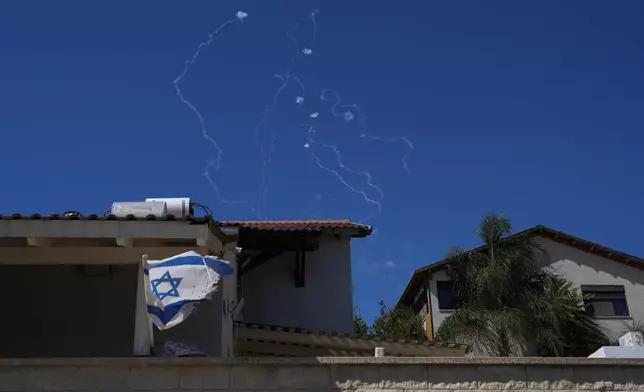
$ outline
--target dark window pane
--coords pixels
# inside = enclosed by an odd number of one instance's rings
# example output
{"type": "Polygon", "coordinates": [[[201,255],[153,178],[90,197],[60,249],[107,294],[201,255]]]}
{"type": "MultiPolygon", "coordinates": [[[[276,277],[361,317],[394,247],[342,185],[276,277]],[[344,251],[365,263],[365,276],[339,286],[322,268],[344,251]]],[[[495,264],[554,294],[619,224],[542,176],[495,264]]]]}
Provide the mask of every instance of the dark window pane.
{"type": "Polygon", "coordinates": [[[457,308],[458,301],[454,291],[451,286],[451,281],[437,281],[437,290],[439,306],[439,309],[451,310],[457,308]]]}
{"type": "Polygon", "coordinates": [[[629,313],[625,293],[623,286],[601,286],[597,285],[587,286],[582,285],[582,293],[590,297],[585,300],[585,307],[588,312],[595,316],[629,316],[629,313]]]}
{"type": "Polygon", "coordinates": [[[625,299],[615,299],[617,300],[613,300],[614,311],[615,315],[620,316],[629,316],[628,308],[625,299]]]}

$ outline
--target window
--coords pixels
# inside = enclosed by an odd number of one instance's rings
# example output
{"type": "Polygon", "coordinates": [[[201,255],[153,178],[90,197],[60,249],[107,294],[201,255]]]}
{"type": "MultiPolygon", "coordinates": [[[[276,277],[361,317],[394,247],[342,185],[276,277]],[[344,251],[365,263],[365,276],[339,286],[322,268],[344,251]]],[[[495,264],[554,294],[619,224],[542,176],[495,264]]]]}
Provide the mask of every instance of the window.
{"type": "Polygon", "coordinates": [[[581,289],[584,296],[588,295],[589,297],[583,301],[587,311],[594,316],[603,317],[609,317],[613,316],[620,317],[625,317],[629,316],[628,306],[626,300],[624,286],[618,285],[582,285],[581,289]]]}
{"type": "Polygon", "coordinates": [[[452,310],[458,308],[458,299],[451,285],[451,281],[437,281],[438,297],[439,306],[439,310],[452,310]]]}

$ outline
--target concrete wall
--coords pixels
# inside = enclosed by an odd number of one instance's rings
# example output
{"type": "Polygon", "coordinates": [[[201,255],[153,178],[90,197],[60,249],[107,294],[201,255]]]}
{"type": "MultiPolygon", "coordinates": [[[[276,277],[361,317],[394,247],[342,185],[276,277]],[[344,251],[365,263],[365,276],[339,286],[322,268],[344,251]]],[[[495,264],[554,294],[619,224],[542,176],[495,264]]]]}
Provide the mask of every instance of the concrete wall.
{"type": "Polygon", "coordinates": [[[553,241],[549,239],[539,238],[546,251],[552,267],[557,274],[573,282],[578,289],[583,285],[624,285],[627,303],[631,317],[597,317],[600,322],[610,336],[615,339],[627,332],[627,323],[638,322],[644,322],[644,271],[624,264],[553,241]]]}
{"type": "MultiPolygon", "coordinates": [[[[0,324],[0,358],[19,357],[130,357],[134,352],[135,313],[139,263],[127,265],[111,265],[111,276],[83,276],[81,268],[103,268],[107,266],[51,265],[0,265],[0,312],[2,316],[0,324]]],[[[160,331],[153,326],[154,345],[162,345],[167,339],[193,345],[210,356],[227,356],[233,349],[233,328],[231,314],[222,312],[225,305],[236,299],[236,277],[224,277],[218,292],[214,293],[210,302],[198,305],[194,313],[182,323],[166,331],[160,331]]],[[[165,252],[172,256],[172,250],[166,248],[165,252]]],[[[73,247],[68,250],[73,256],[73,247]]],[[[80,254],[75,260],[83,259],[80,254]]],[[[127,254],[134,253],[128,248],[127,254]]]]}
{"type": "Polygon", "coordinates": [[[0,315],[0,357],[37,357],[132,356],[133,350],[136,289],[138,265],[126,265],[112,266],[112,276],[82,276],[79,266],[0,265],[0,315]]]}
{"type": "Polygon", "coordinates": [[[463,391],[482,391],[510,389],[517,391],[571,391],[576,390],[601,391],[644,390],[644,360],[523,358],[331,358],[223,360],[195,358],[157,358],[134,360],[123,359],[67,360],[0,360],[0,391],[158,391],[162,390],[183,391],[250,391],[254,390],[305,391],[411,391],[418,392],[428,390],[463,391]]]}
{"type": "Polygon", "coordinates": [[[291,252],[285,253],[265,263],[243,276],[242,285],[244,300],[243,321],[305,328],[314,330],[351,333],[353,329],[353,302],[351,288],[351,269],[350,238],[338,239],[330,237],[320,239],[320,249],[306,254],[305,287],[295,287],[294,278],[295,254],[291,252]]]}

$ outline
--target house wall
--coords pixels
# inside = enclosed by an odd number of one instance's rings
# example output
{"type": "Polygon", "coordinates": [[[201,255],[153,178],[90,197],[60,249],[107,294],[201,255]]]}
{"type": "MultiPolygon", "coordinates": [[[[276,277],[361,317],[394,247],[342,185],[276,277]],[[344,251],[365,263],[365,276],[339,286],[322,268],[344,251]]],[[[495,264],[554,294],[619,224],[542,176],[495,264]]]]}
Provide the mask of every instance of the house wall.
{"type": "MultiPolygon", "coordinates": [[[[82,276],[80,265],[37,265],[24,263],[20,265],[10,264],[14,260],[0,249],[0,311],[3,316],[0,325],[0,357],[128,357],[134,355],[134,341],[139,263],[111,265],[112,274],[108,276],[82,276]]],[[[223,277],[221,288],[213,294],[210,302],[200,304],[189,318],[173,328],[163,331],[153,327],[154,345],[162,345],[167,339],[195,346],[210,356],[225,356],[232,351],[233,340],[232,317],[223,314],[223,302],[234,300],[236,277],[223,277]]],[[[140,261],[141,251],[136,248],[115,248],[123,253],[111,252],[117,261],[137,254],[140,261]]],[[[81,264],[85,253],[74,251],[74,247],[64,248],[67,260],[81,264]]],[[[164,258],[178,253],[174,248],[162,248],[156,250],[154,257],[164,258]]],[[[41,253],[35,253],[31,253],[43,258],[49,253],[49,248],[36,248],[41,253]]],[[[93,269],[104,266],[86,266],[93,269]]]]}
{"type": "Polygon", "coordinates": [[[318,251],[307,252],[305,271],[305,287],[295,287],[294,280],[295,252],[285,253],[267,262],[244,275],[242,279],[242,287],[244,299],[243,322],[299,327],[314,330],[351,333],[353,329],[353,302],[351,288],[351,269],[350,238],[322,237],[318,251]]]}
{"type": "MultiPolygon", "coordinates": [[[[597,317],[611,339],[615,340],[627,331],[627,325],[636,322],[644,322],[644,271],[558,242],[546,238],[538,237],[537,241],[541,243],[547,253],[548,264],[556,274],[572,282],[578,290],[581,285],[624,285],[630,317],[597,317]]],[[[431,273],[430,286],[432,318],[436,332],[444,319],[450,315],[452,311],[438,309],[437,281],[449,280],[446,270],[438,270],[431,273]]]]}
{"type": "Polygon", "coordinates": [[[430,286],[430,296],[431,304],[432,320],[434,331],[434,337],[443,321],[454,311],[452,310],[439,309],[437,281],[443,281],[449,280],[446,270],[440,270],[435,272],[432,272],[431,277],[429,282],[430,286]]]}
{"type": "MultiPolygon", "coordinates": [[[[210,301],[199,304],[191,315],[183,322],[169,329],[161,331],[154,327],[154,345],[161,345],[168,340],[182,343],[193,346],[208,356],[223,357],[230,357],[234,355],[233,350],[234,339],[233,332],[233,321],[231,309],[236,302],[236,295],[237,269],[232,276],[220,276],[219,285],[217,291],[212,293],[210,301]]],[[[236,267],[236,255],[232,252],[226,252],[223,258],[236,267]]]]}
{"type": "Polygon", "coordinates": [[[0,310],[2,317],[0,324],[0,357],[101,357],[132,356],[133,349],[136,288],[139,265],[124,265],[112,266],[112,276],[82,276],[79,266],[61,265],[0,265],[0,310]]]}
{"type": "Polygon", "coordinates": [[[581,285],[624,285],[628,309],[631,317],[598,317],[599,322],[614,341],[627,331],[627,324],[634,322],[644,322],[644,271],[594,254],[590,253],[544,238],[539,238],[539,241],[547,252],[550,261],[550,265],[557,274],[572,282],[579,289],[581,285]]]}
{"type": "Polygon", "coordinates": [[[207,358],[167,358],[67,360],[59,359],[25,360],[0,360],[0,390],[5,391],[158,391],[162,390],[183,391],[312,391],[316,392],[331,391],[361,392],[370,391],[475,391],[507,390],[520,391],[603,391],[644,390],[644,359],[505,358],[386,358],[257,358],[252,360],[226,360],[207,358]]]}
{"type": "Polygon", "coordinates": [[[235,355],[234,350],[234,328],[233,323],[234,317],[233,312],[238,303],[237,292],[237,271],[236,253],[230,250],[224,254],[224,259],[230,262],[235,267],[235,271],[234,275],[222,277],[222,280],[220,289],[222,293],[222,317],[221,324],[222,328],[221,335],[221,347],[219,357],[231,357],[235,355]]]}
{"type": "Polygon", "coordinates": [[[179,324],[169,329],[161,331],[154,327],[153,337],[155,346],[161,345],[168,340],[181,343],[192,346],[203,352],[208,356],[220,356],[222,343],[222,316],[223,311],[222,302],[222,287],[219,287],[217,292],[212,293],[211,300],[207,302],[200,303],[189,317],[179,324]]]}

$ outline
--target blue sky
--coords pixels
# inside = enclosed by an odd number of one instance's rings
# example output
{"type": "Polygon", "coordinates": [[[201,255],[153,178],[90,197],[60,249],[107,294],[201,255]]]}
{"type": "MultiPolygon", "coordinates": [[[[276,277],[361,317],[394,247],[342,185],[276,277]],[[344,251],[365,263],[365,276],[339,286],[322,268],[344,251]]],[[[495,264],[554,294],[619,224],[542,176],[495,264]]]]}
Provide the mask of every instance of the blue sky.
{"type": "Polygon", "coordinates": [[[0,196],[2,213],[102,212],[114,201],[140,200],[146,197],[188,196],[213,208],[216,219],[366,219],[378,229],[374,237],[353,242],[354,291],[356,303],[368,320],[376,314],[379,299],[394,304],[414,269],[441,258],[452,245],[476,246],[474,230],[481,216],[492,209],[509,215],[518,230],[540,223],[635,255],[644,256],[641,224],[644,219],[642,173],[644,166],[644,27],[644,4],[638,1],[567,1],[525,2],[507,1],[381,2],[259,1],[7,2],[0,3],[0,127],[2,134],[0,165],[3,187],[0,196]],[[203,137],[196,115],[178,99],[173,83],[200,43],[227,20],[231,20],[201,52],[179,84],[182,94],[201,112],[209,134],[224,152],[220,158],[213,144],[203,137]],[[305,91],[291,77],[284,89],[275,75],[284,75],[298,52],[290,74],[298,77],[305,91]],[[202,173],[210,161],[210,177],[220,189],[219,197],[202,173]],[[241,9],[249,15],[240,23],[234,14],[241,9]],[[299,47],[286,34],[299,22],[293,33],[299,47]],[[355,116],[351,122],[341,118],[347,111],[355,116]],[[315,8],[316,36],[310,15],[315,8]],[[342,98],[333,111],[336,93],[342,98]],[[336,171],[353,191],[329,170],[336,171]],[[272,138],[275,149],[268,159],[272,138]],[[414,144],[413,152],[403,138],[414,144]]]}

